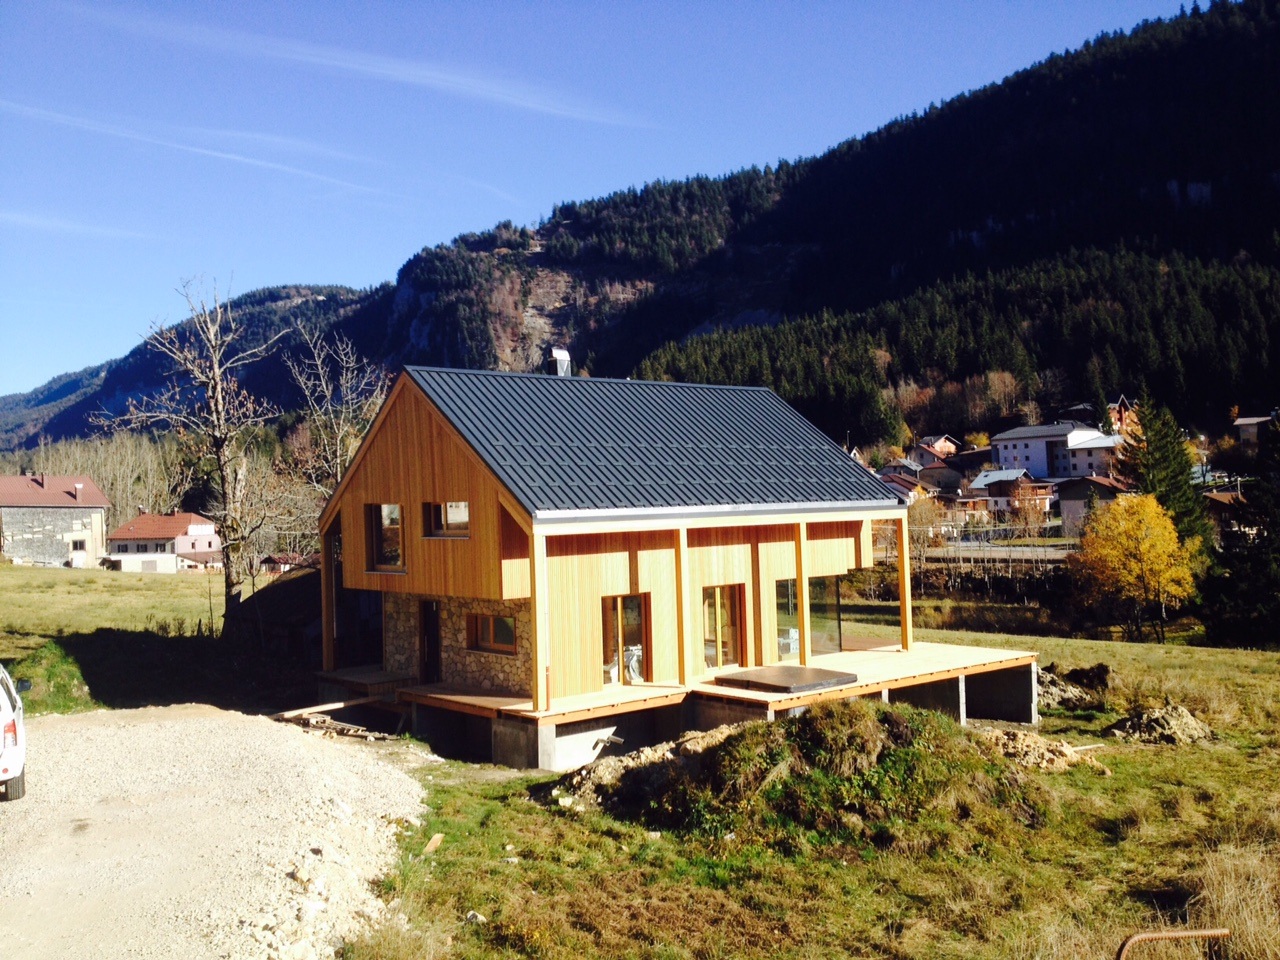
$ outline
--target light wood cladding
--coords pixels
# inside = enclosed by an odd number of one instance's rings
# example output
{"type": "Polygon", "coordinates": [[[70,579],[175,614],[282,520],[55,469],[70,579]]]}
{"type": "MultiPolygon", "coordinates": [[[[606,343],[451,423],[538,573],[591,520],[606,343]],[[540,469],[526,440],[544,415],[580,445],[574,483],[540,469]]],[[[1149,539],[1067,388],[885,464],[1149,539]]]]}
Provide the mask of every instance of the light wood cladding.
{"type": "MultiPolygon", "coordinates": [[[[350,588],[421,595],[497,599],[528,595],[527,561],[523,573],[504,564],[504,532],[499,501],[500,485],[450,424],[417,389],[400,382],[336,495],[344,546],[343,585],[350,588]],[[400,504],[403,520],[403,572],[391,573],[365,570],[368,504],[400,504]],[[466,538],[424,538],[424,504],[464,500],[470,503],[470,535],[466,538]]],[[[331,503],[325,513],[331,516],[336,504],[331,503]]]]}
{"type": "Polygon", "coordinates": [[[530,536],[500,501],[498,508],[501,540],[500,549],[502,569],[502,599],[522,599],[530,596],[530,536]]]}

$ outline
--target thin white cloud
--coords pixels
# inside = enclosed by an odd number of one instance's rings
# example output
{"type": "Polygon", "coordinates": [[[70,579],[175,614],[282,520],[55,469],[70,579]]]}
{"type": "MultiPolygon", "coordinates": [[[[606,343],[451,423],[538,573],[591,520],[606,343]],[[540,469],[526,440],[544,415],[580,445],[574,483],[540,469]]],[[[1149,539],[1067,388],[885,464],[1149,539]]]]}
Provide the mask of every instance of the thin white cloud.
{"type": "Polygon", "coordinates": [[[357,191],[372,192],[371,188],[294,166],[278,163],[227,151],[211,149],[154,136],[123,127],[87,118],[57,112],[0,99],[0,111],[25,118],[175,150],[288,174],[357,191]]]}
{"type": "Polygon", "coordinates": [[[91,18],[126,31],[211,50],[262,59],[290,62],[392,83],[436,90],[441,92],[563,118],[605,125],[644,127],[648,123],[566,98],[536,86],[510,80],[489,78],[431,62],[392,57],[289,39],[121,13],[76,5],[71,7],[80,17],[91,18]]]}
{"type": "Polygon", "coordinates": [[[38,214],[28,214],[12,211],[0,210],[0,224],[48,233],[106,239],[136,239],[149,240],[158,239],[154,235],[116,228],[96,226],[38,214]]]}
{"type": "Polygon", "coordinates": [[[215,140],[229,140],[261,145],[268,148],[332,159],[372,164],[380,162],[368,157],[348,153],[308,140],[286,136],[231,129],[197,127],[180,127],[178,131],[194,137],[215,140]]]}

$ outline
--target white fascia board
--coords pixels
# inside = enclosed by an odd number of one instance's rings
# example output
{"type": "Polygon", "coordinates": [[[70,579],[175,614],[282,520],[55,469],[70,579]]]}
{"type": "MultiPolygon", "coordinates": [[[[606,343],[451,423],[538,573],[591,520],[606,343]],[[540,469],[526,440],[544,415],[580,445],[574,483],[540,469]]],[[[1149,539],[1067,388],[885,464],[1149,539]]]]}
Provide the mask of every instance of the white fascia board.
{"type": "Polygon", "coordinates": [[[802,514],[816,514],[836,512],[852,512],[900,508],[904,505],[898,499],[872,501],[854,501],[760,505],[756,504],[621,509],[547,510],[535,511],[531,518],[539,525],[554,525],[606,521],[670,520],[697,520],[717,518],[762,518],[802,514]]]}

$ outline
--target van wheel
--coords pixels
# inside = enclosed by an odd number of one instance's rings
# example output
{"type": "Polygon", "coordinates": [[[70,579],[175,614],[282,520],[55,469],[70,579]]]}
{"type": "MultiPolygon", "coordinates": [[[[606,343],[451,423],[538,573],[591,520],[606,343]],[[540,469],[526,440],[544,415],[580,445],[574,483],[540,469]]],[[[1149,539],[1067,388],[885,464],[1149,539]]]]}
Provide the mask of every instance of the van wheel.
{"type": "Polygon", "coordinates": [[[25,768],[22,773],[6,782],[5,787],[4,800],[9,801],[21,799],[25,794],[25,768]]]}

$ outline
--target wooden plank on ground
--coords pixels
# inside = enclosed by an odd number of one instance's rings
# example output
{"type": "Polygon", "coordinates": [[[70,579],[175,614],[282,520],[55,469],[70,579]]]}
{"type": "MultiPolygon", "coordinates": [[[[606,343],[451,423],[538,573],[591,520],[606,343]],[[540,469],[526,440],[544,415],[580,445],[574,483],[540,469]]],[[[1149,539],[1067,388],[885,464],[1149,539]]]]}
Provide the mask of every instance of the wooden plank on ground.
{"type": "Polygon", "coordinates": [[[271,719],[284,720],[315,713],[327,713],[348,707],[366,704],[382,700],[381,696],[368,696],[360,698],[329,703],[286,711],[272,715],[271,719]]]}

